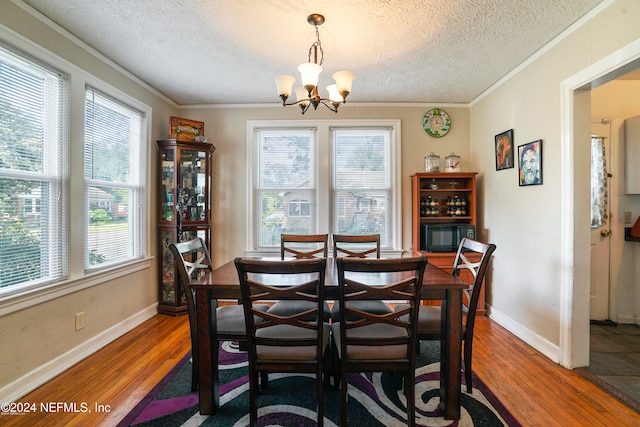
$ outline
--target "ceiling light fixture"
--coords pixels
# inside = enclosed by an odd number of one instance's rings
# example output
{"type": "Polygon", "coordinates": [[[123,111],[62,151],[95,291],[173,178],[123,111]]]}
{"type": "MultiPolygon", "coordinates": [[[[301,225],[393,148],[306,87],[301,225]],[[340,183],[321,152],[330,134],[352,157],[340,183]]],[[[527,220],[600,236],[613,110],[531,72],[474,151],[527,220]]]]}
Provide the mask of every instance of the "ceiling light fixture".
{"type": "Polygon", "coordinates": [[[323,51],[320,40],[318,26],[325,22],[324,16],[319,14],[312,14],[307,17],[307,22],[315,27],[316,40],[309,49],[308,62],[299,65],[298,70],[301,74],[301,78],[303,87],[296,87],[295,92],[297,100],[290,103],[286,102],[291,94],[295,78],[288,75],[279,75],[274,78],[279,96],[284,106],[293,105],[299,105],[303,115],[312,105],[315,111],[320,103],[336,113],[340,104],[346,102],[347,95],[351,92],[352,84],[355,74],[349,71],[338,71],[332,75],[336,83],[325,87],[329,93],[328,98],[320,97],[318,90],[319,75],[322,71],[323,51]],[[318,50],[321,55],[318,62],[318,50]]]}

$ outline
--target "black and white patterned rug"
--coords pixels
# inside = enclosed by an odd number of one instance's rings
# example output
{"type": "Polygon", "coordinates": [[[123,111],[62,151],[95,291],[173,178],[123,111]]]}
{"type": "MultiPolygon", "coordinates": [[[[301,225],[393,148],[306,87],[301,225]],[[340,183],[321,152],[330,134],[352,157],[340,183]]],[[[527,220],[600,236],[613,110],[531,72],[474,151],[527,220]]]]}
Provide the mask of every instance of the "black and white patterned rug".
{"type": "MultiPolygon", "coordinates": [[[[220,353],[220,407],[215,416],[200,416],[198,409],[198,394],[191,392],[191,362],[188,355],[125,418],[119,425],[123,426],[247,426],[249,419],[249,387],[247,373],[247,355],[228,343],[222,343],[220,353]]],[[[416,370],[416,424],[423,426],[521,426],[475,374],[473,394],[461,393],[461,419],[457,421],[445,420],[438,408],[439,398],[439,342],[422,342],[416,370]]],[[[397,390],[393,376],[385,373],[353,374],[349,377],[348,426],[372,426],[389,427],[406,425],[405,399],[402,390],[397,390]]],[[[259,401],[258,422],[260,426],[316,426],[316,403],[315,380],[314,375],[290,374],[269,374],[269,388],[260,392],[259,401]]],[[[335,389],[324,390],[324,423],[326,427],[340,426],[340,391],[335,389]]]]}

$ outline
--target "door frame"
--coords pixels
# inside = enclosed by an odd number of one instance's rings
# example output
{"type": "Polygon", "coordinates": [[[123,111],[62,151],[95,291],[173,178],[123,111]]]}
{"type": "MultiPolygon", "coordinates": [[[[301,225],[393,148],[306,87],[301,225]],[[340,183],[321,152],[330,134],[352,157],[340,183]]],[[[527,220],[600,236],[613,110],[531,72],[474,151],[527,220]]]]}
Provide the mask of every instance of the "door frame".
{"type": "Polygon", "coordinates": [[[561,231],[559,348],[561,365],[570,369],[589,365],[589,314],[590,258],[589,254],[590,240],[589,228],[575,225],[588,223],[588,213],[576,209],[576,200],[583,200],[587,193],[584,183],[579,179],[585,168],[586,159],[582,150],[577,150],[575,141],[585,140],[590,141],[590,92],[591,88],[610,81],[640,66],[640,39],[632,42],[565,80],[561,85],[561,231]]]}

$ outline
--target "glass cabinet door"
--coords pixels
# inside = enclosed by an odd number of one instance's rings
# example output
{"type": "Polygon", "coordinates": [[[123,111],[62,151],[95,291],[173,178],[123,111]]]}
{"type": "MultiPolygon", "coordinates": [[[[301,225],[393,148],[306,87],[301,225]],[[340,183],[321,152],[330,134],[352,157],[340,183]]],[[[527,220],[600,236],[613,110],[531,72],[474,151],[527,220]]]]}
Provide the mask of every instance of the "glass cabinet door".
{"type": "Polygon", "coordinates": [[[182,149],[180,153],[179,188],[180,206],[182,214],[182,221],[207,221],[206,215],[208,211],[207,204],[208,200],[207,175],[206,152],[187,149],[182,149]]]}
{"type": "Polygon", "coordinates": [[[174,199],[175,191],[175,149],[165,149],[160,152],[161,160],[161,207],[161,216],[160,220],[169,222],[174,221],[175,203],[174,199]]]}
{"type": "Polygon", "coordinates": [[[215,147],[211,144],[171,139],[157,141],[159,151],[158,176],[159,182],[157,195],[158,249],[159,283],[159,313],[175,315],[186,313],[187,308],[185,303],[184,292],[175,275],[175,261],[168,247],[172,243],[189,240],[199,237],[203,238],[208,248],[211,241],[210,206],[211,160],[215,147]]]}

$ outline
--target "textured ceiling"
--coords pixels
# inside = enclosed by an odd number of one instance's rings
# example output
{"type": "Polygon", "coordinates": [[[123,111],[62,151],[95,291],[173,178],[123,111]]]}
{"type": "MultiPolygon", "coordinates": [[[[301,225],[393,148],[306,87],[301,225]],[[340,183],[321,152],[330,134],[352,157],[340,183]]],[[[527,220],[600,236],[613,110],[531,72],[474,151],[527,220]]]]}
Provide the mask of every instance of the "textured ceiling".
{"type": "Polygon", "coordinates": [[[278,102],[273,75],[290,74],[299,79],[296,66],[307,61],[307,53],[315,37],[314,29],[305,20],[310,13],[322,13],[327,21],[319,28],[324,54],[324,70],[320,78],[320,87],[330,84],[332,72],[344,69],[357,73],[349,102],[421,102],[468,103],[599,4],[601,0],[242,0],[23,0],[29,5],[123,68],[181,105],[267,103],[278,102]]]}

